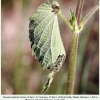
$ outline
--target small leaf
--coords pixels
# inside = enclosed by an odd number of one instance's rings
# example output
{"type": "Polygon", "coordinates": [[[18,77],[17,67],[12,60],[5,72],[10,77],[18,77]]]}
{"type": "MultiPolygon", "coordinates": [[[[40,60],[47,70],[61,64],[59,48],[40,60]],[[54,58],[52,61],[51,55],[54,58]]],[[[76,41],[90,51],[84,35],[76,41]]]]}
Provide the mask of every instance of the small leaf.
{"type": "Polygon", "coordinates": [[[75,17],[74,12],[72,12],[71,8],[70,10],[70,23],[74,28],[75,26],[75,22],[76,18],[75,17]]]}
{"type": "Polygon", "coordinates": [[[80,22],[80,26],[79,27],[81,31],[83,29],[84,21],[84,20],[86,16],[86,14],[84,14],[81,19],[80,22]]]}
{"type": "Polygon", "coordinates": [[[74,17],[74,12],[72,12],[71,8],[70,10],[70,20],[73,20],[75,16],[74,17]]]}
{"type": "Polygon", "coordinates": [[[86,16],[86,14],[84,14],[81,19],[80,21],[83,22],[86,16]]]}
{"type": "Polygon", "coordinates": [[[56,65],[56,67],[59,67],[60,65],[62,66],[63,61],[64,63],[65,57],[65,51],[60,34],[58,23],[57,13],[59,13],[60,9],[59,4],[57,2],[53,1],[54,2],[46,2],[40,5],[37,9],[38,10],[35,10],[30,18],[29,31],[29,37],[31,42],[32,52],[34,53],[32,53],[38,60],[41,64],[43,68],[44,69],[48,68],[52,70],[54,70],[56,65]],[[59,56],[60,56],[64,59],[62,60],[58,62],[57,63],[59,56]]]}

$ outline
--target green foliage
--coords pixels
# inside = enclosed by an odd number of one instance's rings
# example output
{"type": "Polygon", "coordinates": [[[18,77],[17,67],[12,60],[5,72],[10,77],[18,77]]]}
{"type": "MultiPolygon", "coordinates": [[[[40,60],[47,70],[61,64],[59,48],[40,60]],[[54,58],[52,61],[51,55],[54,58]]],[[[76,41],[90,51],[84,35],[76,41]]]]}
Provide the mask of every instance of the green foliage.
{"type": "Polygon", "coordinates": [[[63,62],[65,58],[65,52],[63,44],[61,39],[58,23],[57,13],[58,13],[60,8],[58,3],[56,2],[46,2],[42,4],[36,9],[38,10],[35,10],[30,18],[29,31],[30,34],[29,37],[32,44],[31,43],[32,50],[32,54],[35,55],[35,56],[41,64],[43,68],[44,69],[48,68],[52,70],[55,70],[57,67],[62,66],[63,62]],[[58,61],[61,56],[62,58],[60,59],[64,59],[58,62],[58,61]]]}
{"type": "Polygon", "coordinates": [[[75,23],[74,25],[75,21],[75,17],[74,12],[72,12],[71,8],[70,10],[70,24],[75,27],[75,23]]]}
{"type": "MultiPolygon", "coordinates": [[[[2,22],[1,22],[2,27],[1,46],[1,93],[2,95],[17,94],[19,95],[24,94],[40,94],[44,83],[46,79],[46,75],[48,74],[49,70],[41,70],[40,64],[32,56],[30,50],[30,43],[28,37],[28,32],[27,34],[28,27],[27,22],[33,10],[34,11],[38,5],[39,4],[45,0],[2,0],[1,0],[2,22]],[[8,11],[10,13],[10,17],[8,13],[8,11]]],[[[74,94],[99,94],[99,56],[99,33],[99,25],[99,16],[98,11],[90,20],[80,35],[79,46],[78,53],[79,57],[77,59],[76,69],[76,73],[77,75],[75,80],[76,80],[74,87],[75,87],[75,91],[74,94]],[[86,74],[86,73],[88,72],[88,78],[86,74]]],[[[47,92],[47,94],[65,94],[66,86],[67,73],[69,53],[70,45],[71,37],[71,33],[65,24],[61,22],[60,27],[65,48],[66,48],[66,61],[64,64],[62,69],[58,72],[56,76],[55,76],[50,88],[47,92]]],[[[72,2],[75,0],[69,0],[67,3],[67,0],[59,0],[62,6],[64,15],[69,16],[67,11],[68,7],[72,8],[74,8],[70,6],[76,6],[75,2],[72,2]]],[[[96,4],[98,4],[98,0],[89,0],[89,2],[87,2],[88,7],[85,6],[87,5],[84,5],[84,12],[86,12],[92,7],[96,4]]]]}
{"type": "Polygon", "coordinates": [[[79,28],[82,29],[83,29],[84,21],[84,20],[86,16],[86,14],[84,14],[81,19],[80,21],[80,25],[79,28]]]}
{"type": "MultiPolygon", "coordinates": [[[[30,18],[29,31],[30,35],[29,33],[30,42],[31,40],[32,53],[35,57],[41,64],[44,70],[45,69],[51,69],[50,76],[45,84],[43,88],[42,94],[44,94],[48,89],[49,88],[52,81],[54,77],[55,73],[59,71],[65,59],[65,52],[63,44],[61,38],[59,30],[57,14],[61,15],[60,16],[69,27],[72,31],[73,35],[72,40],[72,44],[70,53],[69,66],[68,71],[67,86],[66,93],[69,94],[73,94],[75,70],[76,68],[77,50],[78,46],[79,34],[83,28],[83,27],[90,17],[89,15],[88,19],[84,22],[85,14],[81,19],[81,14],[84,2],[84,0],[78,0],[76,11],[75,15],[70,8],[70,21],[67,21],[67,20],[61,12],[60,7],[58,3],[52,0],[49,1],[51,2],[46,2],[40,5],[34,12],[30,18]]],[[[92,13],[93,14],[98,8],[98,6],[97,6],[92,13]]]]}

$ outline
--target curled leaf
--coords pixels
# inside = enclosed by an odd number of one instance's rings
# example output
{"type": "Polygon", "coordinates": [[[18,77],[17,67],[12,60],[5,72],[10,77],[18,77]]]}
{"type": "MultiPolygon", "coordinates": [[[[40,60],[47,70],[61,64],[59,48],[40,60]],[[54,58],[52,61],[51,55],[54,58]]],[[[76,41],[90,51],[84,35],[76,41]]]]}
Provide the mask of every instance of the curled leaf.
{"type": "Polygon", "coordinates": [[[54,1],[55,2],[46,2],[40,5],[37,9],[38,10],[35,10],[30,18],[29,31],[29,36],[31,43],[32,50],[32,54],[36,57],[41,64],[43,68],[44,69],[48,68],[52,70],[56,69],[55,68],[55,67],[59,67],[61,65],[62,67],[62,64],[65,59],[65,52],[64,48],[60,34],[58,23],[57,13],[59,13],[60,9],[59,5],[58,3],[54,1]],[[57,63],[59,56],[62,56],[63,60],[62,60],[57,63]]]}

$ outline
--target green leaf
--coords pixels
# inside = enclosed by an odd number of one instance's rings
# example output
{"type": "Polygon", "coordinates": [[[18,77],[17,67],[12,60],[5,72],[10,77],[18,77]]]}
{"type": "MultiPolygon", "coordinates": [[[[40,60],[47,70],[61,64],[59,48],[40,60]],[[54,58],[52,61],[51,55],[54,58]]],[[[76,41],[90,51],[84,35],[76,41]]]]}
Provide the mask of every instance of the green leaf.
{"type": "Polygon", "coordinates": [[[74,17],[74,13],[70,8],[70,20],[73,20],[75,16],[74,17]]]}
{"type": "Polygon", "coordinates": [[[80,22],[80,26],[79,27],[81,31],[83,29],[84,21],[84,20],[86,16],[86,14],[84,14],[81,18],[80,22]]]}
{"type": "Polygon", "coordinates": [[[35,10],[30,18],[29,31],[29,36],[31,43],[32,50],[32,54],[36,57],[41,64],[43,68],[44,69],[48,68],[52,70],[59,69],[59,68],[57,67],[62,66],[62,65],[65,59],[65,52],[64,48],[60,34],[58,23],[57,13],[59,13],[60,9],[59,5],[58,3],[54,1],[55,2],[46,2],[40,5],[37,9],[38,10],[35,10]],[[60,62],[59,60],[60,58],[60,62]]]}
{"type": "Polygon", "coordinates": [[[80,21],[83,22],[86,16],[86,14],[84,14],[81,19],[80,21]]]}
{"type": "Polygon", "coordinates": [[[70,9],[70,24],[74,27],[75,27],[75,23],[76,19],[73,11],[70,9]]]}

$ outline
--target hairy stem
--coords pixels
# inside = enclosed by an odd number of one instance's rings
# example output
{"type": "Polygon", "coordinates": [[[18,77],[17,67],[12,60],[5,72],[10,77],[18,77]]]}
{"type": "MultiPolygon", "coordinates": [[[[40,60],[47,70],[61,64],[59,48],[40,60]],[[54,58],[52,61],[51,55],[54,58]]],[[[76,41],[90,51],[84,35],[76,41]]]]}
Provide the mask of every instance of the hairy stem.
{"type": "Polygon", "coordinates": [[[90,13],[89,11],[89,13],[86,17],[84,21],[84,25],[85,25],[93,14],[99,9],[99,5],[96,5],[91,11],[90,13]]]}
{"type": "Polygon", "coordinates": [[[66,24],[67,26],[68,24],[68,26],[72,31],[73,29],[73,28],[69,22],[61,12],[59,12],[59,16],[63,19],[66,24]]]}
{"type": "Polygon", "coordinates": [[[78,0],[78,2],[76,10],[76,14],[75,15],[77,23],[75,27],[77,27],[75,29],[73,32],[72,42],[70,54],[69,65],[68,72],[67,85],[66,94],[73,94],[74,88],[74,81],[75,77],[74,79],[75,75],[76,64],[77,54],[78,42],[79,38],[79,34],[78,29],[80,28],[77,28],[78,25],[79,27],[80,22],[80,18],[83,6],[84,0],[78,0]]]}
{"type": "Polygon", "coordinates": [[[81,15],[84,2],[84,0],[78,0],[76,11],[76,13],[75,14],[78,26],[79,26],[80,22],[80,19],[81,15]]]}
{"type": "Polygon", "coordinates": [[[70,55],[69,63],[68,74],[67,83],[67,87],[66,94],[73,94],[74,87],[74,83],[75,69],[76,63],[77,53],[78,43],[79,37],[79,33],[73,33],[72,42],[71,50],[70,55]]]}

